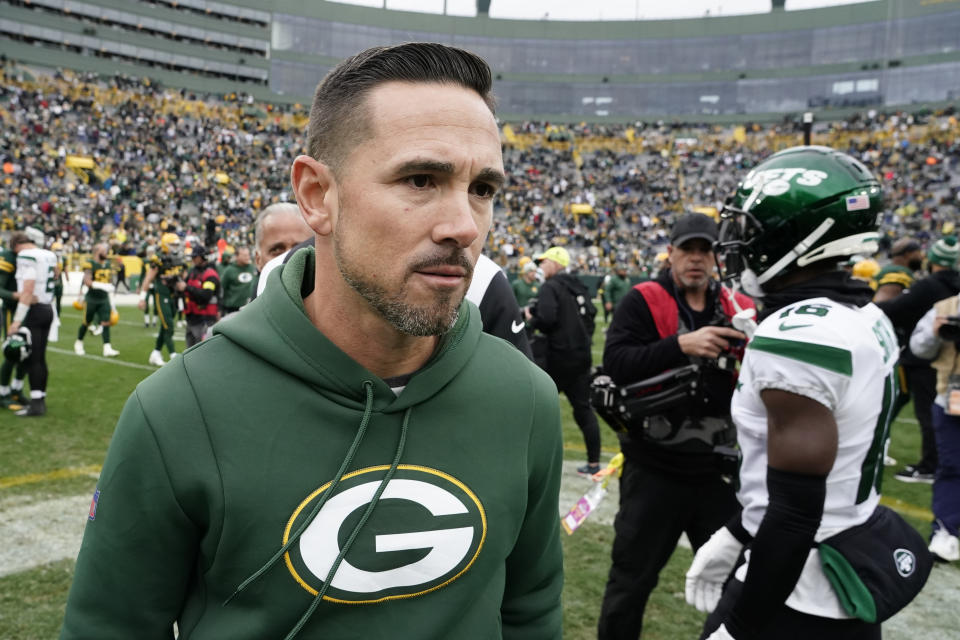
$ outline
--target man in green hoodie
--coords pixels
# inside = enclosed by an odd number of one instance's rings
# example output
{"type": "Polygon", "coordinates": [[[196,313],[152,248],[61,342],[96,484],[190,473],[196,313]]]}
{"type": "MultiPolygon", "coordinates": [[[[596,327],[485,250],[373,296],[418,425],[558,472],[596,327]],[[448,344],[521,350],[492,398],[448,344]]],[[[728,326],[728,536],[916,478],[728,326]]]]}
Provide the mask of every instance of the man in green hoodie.
{"type": "Polygon", "coordinates": [[[121,415],[93,500],[60,637],[169,637],[175,621],[181,638],[335,638],[360,637],[556,639],[561,637],[562,558],[558,532],[558,494],[562,452],[556,387],[511,344],[483,333],[478,308],[463,300],[491,222],[493,198],[504,179],[498,130],[493,116],[489,67],[475,55],[442,45],[417,43],[370,49],[342,62],[319,86],[311,109],[307,154],[294,160],[291,182],[302,214],[316,236],[315,248],[298,251],[261,296],[218,326],[215,334],[139,385],[121,415]],[[242,372],[227,389],[218,382],[223,369],[242,372]]]}

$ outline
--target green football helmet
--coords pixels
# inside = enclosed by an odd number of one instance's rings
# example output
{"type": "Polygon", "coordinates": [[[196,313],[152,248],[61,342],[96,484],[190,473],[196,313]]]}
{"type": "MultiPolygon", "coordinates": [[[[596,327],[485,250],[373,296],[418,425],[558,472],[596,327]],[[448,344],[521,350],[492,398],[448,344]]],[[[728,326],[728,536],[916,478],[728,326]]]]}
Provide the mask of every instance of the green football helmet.
{"type": "Polygon", "coordinates": [[[22,327],[15,332],[10,334],[2,344],[3,353],[5,359],[15,364],[23,362],[29,357],[32,350],[32,341],[30,329],[22,327]]]}
{"type": "Polygon", "coordinates": [[[879,235],[877,231],[882,214],[882,191],[879,183],[864,165],[847,154],[822,146],[801,146],[786,149],[771,156],[748,173],[721,213],[721,226],[716,251],[724,278],[739,278],[744,291],[753,296],[764,296],[763,286],[772,280],[817,261],[859,254],[870,255],[878,250],[879,235]]]}

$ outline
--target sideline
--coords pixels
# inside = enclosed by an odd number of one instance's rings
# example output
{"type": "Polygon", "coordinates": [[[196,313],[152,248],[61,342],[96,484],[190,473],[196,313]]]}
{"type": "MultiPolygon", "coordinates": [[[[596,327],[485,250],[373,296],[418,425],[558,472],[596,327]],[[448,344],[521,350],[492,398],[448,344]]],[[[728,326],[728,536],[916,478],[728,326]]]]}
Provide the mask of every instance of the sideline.
{"type": "Polygon", "coordinates": [[[0,477],[0,489],[4,489],[12,487],[49,481],[84,476],[98,476],[102,469],[102,465],[88,465],[80,467],[75,467],[59,469],[44,473],[38,473],[26,474],[18,476],[0,477]]]}
{"type": "MultiPolygon", "coordinates": [[[[932,522],[934,518],[931,509],[909,503],[897,498],[882,494],[880,499],[880,503],[901,514],[932,522]]],[[[586,450],[584,446],[580,445],[564,445],[563,452],[575,452],[584,454],[586,450]]],[[[602,447],[601,452],[613,455],[619,452],[619,448],[615,450],[608,447],[602,447]]],[[[564,460],[565,469],[563,470],[568,471],[567,467],[569,460],[564,460]]],[[[601,462],[606,462],[606,459],[602,459],[601,462]]],[[[616,483],[610,483],[612,487],[616,483]]],[[[571,468],[575,468],[574,464],[571,468]]],[[[575,501],[579,496],[573,500],[575,501]]]]}

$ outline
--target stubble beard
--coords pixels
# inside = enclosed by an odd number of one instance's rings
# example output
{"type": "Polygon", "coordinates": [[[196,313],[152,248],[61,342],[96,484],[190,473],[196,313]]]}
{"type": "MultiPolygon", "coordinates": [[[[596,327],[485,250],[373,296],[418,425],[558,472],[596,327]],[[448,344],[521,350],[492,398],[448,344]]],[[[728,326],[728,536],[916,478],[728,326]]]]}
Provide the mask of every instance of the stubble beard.
{"type": "Polygon", "coordinates": [[[355,291],[380,315],[392,326],[401,333],[415,337],[441,336],[447,333],[455,324],[459,317],[459,307],[464,295],[455,300],[452,292],[437,292],[432,303],[424,305],[411,304],[407,299],[407,281],[417,270],[440,265],[457,265],[467,269],[468,281],[472,271],[472,266],[462,250],[443,251],[419,260],[409,268],[398,290],[391,291],[370,279],[351,260],[344,248],[345,239],[341,231],[343,219],[334,232],[334,256],[339,271],[345,282],[355,291]]]}
{"type": "Polygon", "coordinates": [[[709,283],[710,279],[710,275],[706,274],[702,276],[696,276],[692,277],[685,274],[677,273],[677,280],[679,281],[680,287],[683,290],[695,291],[705,289],[709,283]]]}

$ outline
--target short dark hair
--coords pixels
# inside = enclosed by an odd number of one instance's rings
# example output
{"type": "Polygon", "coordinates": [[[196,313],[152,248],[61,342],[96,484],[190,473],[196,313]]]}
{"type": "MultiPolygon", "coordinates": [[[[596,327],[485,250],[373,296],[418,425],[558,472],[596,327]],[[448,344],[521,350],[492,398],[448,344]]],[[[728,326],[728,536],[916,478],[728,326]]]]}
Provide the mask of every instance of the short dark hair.
{"type": "Polygon", "coordinates": [[[895,257],[922,250],[922,248],[919,242],[911,238],[903,238],[894,243],[890,251],[890,256],[895,257]]]}
{"type": "Polygon", "coordinates": [[[482,98],[493,114],[495,109],[490,68],[482,58],[465,50],[436,43],[407,43],[395,46],[370,48],[343,61],[320,82],[315,92],[309,118],[307,143],[309,155],[338,172],[350,149],[370,135],[369,118],[363,102],[371,90],[383,83],[396,82],[455,84],[474,91],[482,98]]]}
{"type": "Polygon", "coordinates": [[[16,247],[22,244],[33,243],[33,241],[25,232],[19,231],[14,233],[10,237],[10,248],[15,250],[16,247]]]}

